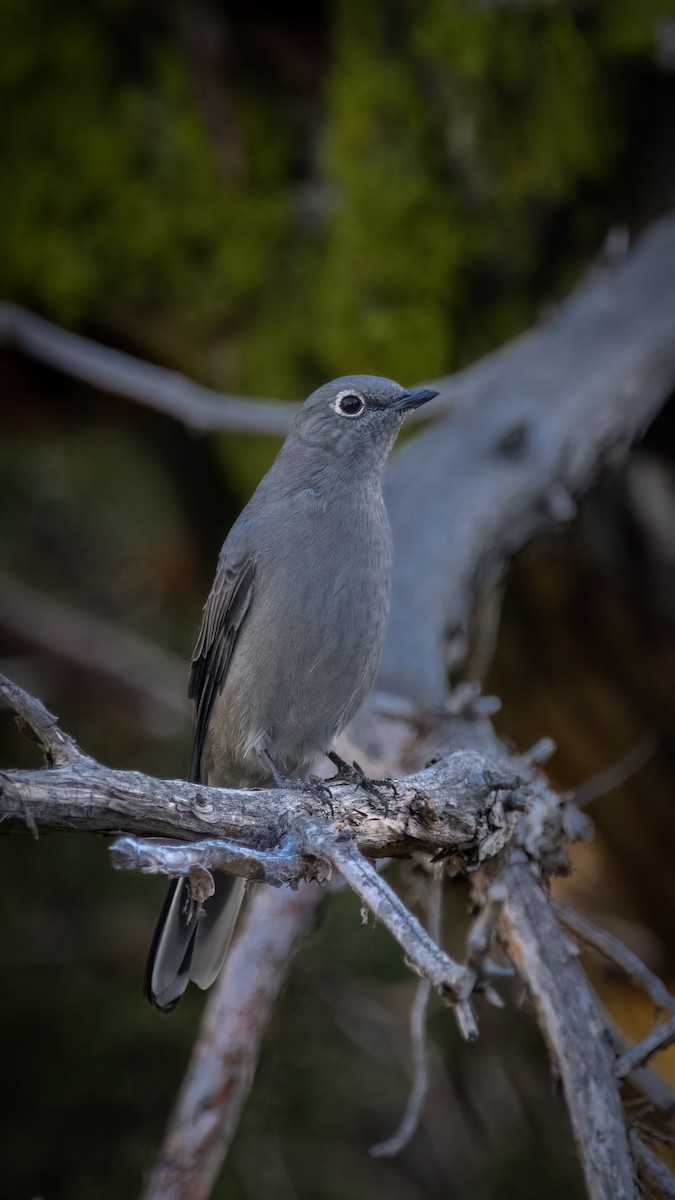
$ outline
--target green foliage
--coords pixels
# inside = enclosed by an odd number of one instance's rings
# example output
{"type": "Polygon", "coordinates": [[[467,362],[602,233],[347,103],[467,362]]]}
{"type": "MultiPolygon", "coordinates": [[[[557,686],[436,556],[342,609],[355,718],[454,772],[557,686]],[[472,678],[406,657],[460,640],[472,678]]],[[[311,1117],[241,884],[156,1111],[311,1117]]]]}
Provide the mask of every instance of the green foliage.
{"type": "Polygon", "coordinates": [[[448,319],[460,249],[452,194],[443,186],[428,105],[419,69],[404,47],[405,26],[400,26],[390,8],[339,0],[336,6],[335,57],[328,93],[328,121],[326,139],[326,172],[336,191],[334,216],[327,229],[327,244],[317,299],[320,344],[331,373],[338,373],[346,361],[354,368],[411,380],[439,373],[449,365],[451,342],[448,319]]]}
{"type": "Polygon", "coordinates": [[[623,118],[636,101],[638,81],[622,64],[650,71],[658,21],[675,10],[674,0],[607,0],[603,3],[494,5],[448,0],[359,4],[356,0],[332,0],[329,56],[323,78],[323,125],[298,180],[299,145],[308,132],[285,98],[283,81],[241,54],[223,85],[243,166],[239,173],[223,166],[176,32],[157,10],[118,0],[53,5],[46,0],[0,0],[0,76],[4,114],[0,290],[64,323],[98,328],[217,384],[280,395],[296,395],[326,376],[348,370],[378,371],[413,381],[444,371],[500,341],[531,320],[536,301],[556,293],[595,251],[614,212],[592,203],[581,223],[575,218],[581,200],[611,188],[632,128],[623,118]]]}
{"type": "MultiPolygon", "coordinates": [[[[192,99],[181,62],[161,30],[139,28],[129,56],[125,22],[132,14],[106,5],[51,4],[46,0],[1,0],[0,41],[13,51],[0,57],[0,85],[10,119],[6,122],[4,159],[10,186],[4,189],[3,222],[5,239],[0,276],[2,291],[39,307],[65,322],[123,320],[131,329],[137,318],[165,328],[162,343],[167,348],[176,328],[185,342],[183,355],[200,340],[212,338],[256,299],[287,219],[287,198],[275,183],[274,132],[263,138],[253,119],[245,122],[253,142],[248,180],[231,183],[218,170],[201,116],[192,99]]],[[[143,345],[143,333],[135,329],[134,337],[143,345]]]]}

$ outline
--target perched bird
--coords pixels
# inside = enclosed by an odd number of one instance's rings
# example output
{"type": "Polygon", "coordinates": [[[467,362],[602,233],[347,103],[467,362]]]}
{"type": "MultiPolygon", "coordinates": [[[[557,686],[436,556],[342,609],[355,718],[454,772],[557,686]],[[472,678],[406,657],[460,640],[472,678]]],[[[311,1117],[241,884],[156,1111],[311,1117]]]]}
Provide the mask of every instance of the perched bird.
{"type": "MultiPolygon", "coordinates": [[[[409,391],[389,379],[358,375],[339,378],[317,389],[302,405],[278,457],[225,539],[192,662],[188,694],[194,699],[194,742],[189,779],[215,786],[251,787],[302,777],[319,754],[328,752],[375,682],[388,618],[392,567],[391,533],[380,484],[384,466],[406,414],[438,395],[427,388],[409,391]]],[[[224,960],[243,895],[243,879],[215,871],[216,890],[197,919],[185,880],[172,882],[155,934],[146,971],[145,996],[161,1010],[172,1009],[191,979],[204,989],[214,981],[224,960]]]]}

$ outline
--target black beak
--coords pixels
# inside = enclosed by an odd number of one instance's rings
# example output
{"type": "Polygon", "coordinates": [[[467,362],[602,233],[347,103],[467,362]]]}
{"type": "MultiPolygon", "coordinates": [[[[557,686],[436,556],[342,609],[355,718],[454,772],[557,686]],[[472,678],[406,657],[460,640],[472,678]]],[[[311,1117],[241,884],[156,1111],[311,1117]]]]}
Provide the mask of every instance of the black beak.
{"type": "Polygon", "coordinates": [[[416,389],[407,392],[395,403],[394,407],[397,412],[406,413],[418,408],[438,396],[439,392],[429,389],[416,389]]]}

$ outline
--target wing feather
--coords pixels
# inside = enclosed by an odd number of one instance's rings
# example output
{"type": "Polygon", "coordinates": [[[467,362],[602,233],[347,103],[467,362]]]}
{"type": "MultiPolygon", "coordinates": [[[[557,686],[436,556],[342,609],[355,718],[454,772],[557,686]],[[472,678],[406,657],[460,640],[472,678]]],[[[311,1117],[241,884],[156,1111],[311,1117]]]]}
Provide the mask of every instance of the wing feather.
{"type": "Polygon", "coordinates": [[[204,608],[202,623],[192,661],[187,694],[194,700],[194,738],[189,777],[192,782],[200,782],[200,765],[212,707],[224,684],[237,637],[251,600],[255,570],[254,561],[248,556],[228,561],[222,554],[215,581],[204,608]]]}
{"type": "MultiPolygon", "coordinates": [[[[222,967],[244,892],[244,880],[215,871],[216,892],[204,903],[205,916],[199,921],[186,912],[187,884],[179,879],[172,883],[155,932],[146,970],[145,993],[150,1002],[165,1012],[174,1007],[191,978],[201,987],[208,987],[222,967]]],[[[221,554],[214,584],[205,606],[201,628],[192,661],[188,691],[195,704],[193,749],[189,779],[200,782],[200,765],[213,704],[224,684],[237,637],[251,600],[255,567],[253,557],[243,554],[234,556],[227,542],[221,554]]]]}

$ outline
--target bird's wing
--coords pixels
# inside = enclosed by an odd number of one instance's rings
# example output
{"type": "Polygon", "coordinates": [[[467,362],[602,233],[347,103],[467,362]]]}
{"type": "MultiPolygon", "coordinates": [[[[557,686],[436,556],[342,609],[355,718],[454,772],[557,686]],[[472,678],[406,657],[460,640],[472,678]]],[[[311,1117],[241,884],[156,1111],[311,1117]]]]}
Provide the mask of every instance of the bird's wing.
{"type": "MultiPolygon", "coordinates": [[[[202,920],[195,919],[188,881],[179,878],[172,882],[156,929],[148,960],[144,990],[147,998],[161,1010],[168,1011],[175,1005],[192,978],[202,987],[208,987],[222,966],[244,893],[244,880],[215,870],[216,892],[204,903],[202,920]]],[[[193,750],[189,778],[195,782],[200,782],[200,765],[212,706],[224,683],[238,634],[251,600],[255,567],[254,560],[240,538],[234,546],[230,537],[222,550],[214,583],[204,608],[202,624],[193,657],[188,690],[195,703],[193,750]]]]}
{"type": "Polygon", "coordinates": [[[255,564],[250,553],[229,551],[227,541],[221,553],[214,583],[203,610],[202,624],[192,660],[187,694],[194,700],[194,738],[189,777],[192,782],[200,782],[200,764],[213,703],[223,687],[238,634],[251,601],[255,564]]]}

